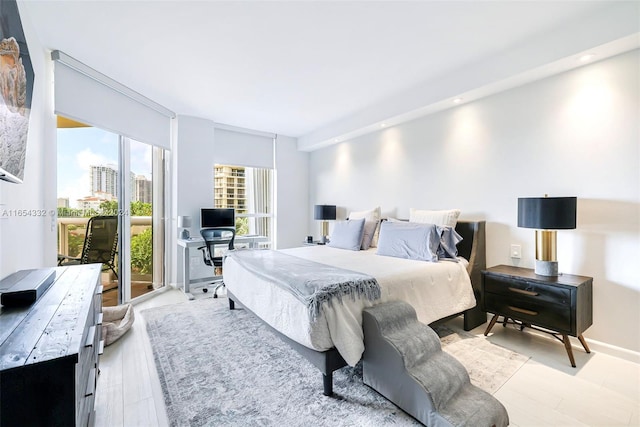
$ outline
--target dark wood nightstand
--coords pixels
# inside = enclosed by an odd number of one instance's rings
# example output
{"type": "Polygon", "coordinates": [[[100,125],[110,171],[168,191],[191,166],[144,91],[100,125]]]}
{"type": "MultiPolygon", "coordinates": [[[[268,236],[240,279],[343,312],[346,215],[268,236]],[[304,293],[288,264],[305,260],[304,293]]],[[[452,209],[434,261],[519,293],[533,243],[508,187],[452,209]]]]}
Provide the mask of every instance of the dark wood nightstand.
{"type": "Polygon", "coordinates": [[[500,316],[503,316],[503,324],[512,323],[519,325],[521,330],[527,327],[551,334],[564,344],[572,366],[576,367],[571,345],[568,336],[577,337],[587,353],[591,353],[582,333],[593,323],[592,306],[593,302],[591,277],[564,274],[554,277],[535,275],[534,270],[504,265],[499,265],[482,271],[481,297],[483,310],[494,314],[484,334],[488,335],[500,316]]]}

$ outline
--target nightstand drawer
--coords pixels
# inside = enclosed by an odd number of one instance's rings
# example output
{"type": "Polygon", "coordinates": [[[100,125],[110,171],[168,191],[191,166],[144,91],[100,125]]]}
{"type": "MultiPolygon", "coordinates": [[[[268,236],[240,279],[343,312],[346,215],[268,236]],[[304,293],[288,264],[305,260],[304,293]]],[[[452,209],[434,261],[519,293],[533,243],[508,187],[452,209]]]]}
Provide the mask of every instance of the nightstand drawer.
{"type": "Polygon", "coordinates": [[[485,292],[492,293],[534,302],[536,301],[547,302],[567,306],[571,304],[571,290],[556,286],[538,283],[532,281],[489,275],[485,275],[484,282],[485,292]]]}
{"type": "Polygon", "coordinates": [[[571,322],[570,311],[568,307],[550,306],[543,302],[538,303],[513,299],[504,298],[499,295],[485,295],[485,309],[490,312],[499,314],[526,322],[562,332],[571,332],[571,322]]]}

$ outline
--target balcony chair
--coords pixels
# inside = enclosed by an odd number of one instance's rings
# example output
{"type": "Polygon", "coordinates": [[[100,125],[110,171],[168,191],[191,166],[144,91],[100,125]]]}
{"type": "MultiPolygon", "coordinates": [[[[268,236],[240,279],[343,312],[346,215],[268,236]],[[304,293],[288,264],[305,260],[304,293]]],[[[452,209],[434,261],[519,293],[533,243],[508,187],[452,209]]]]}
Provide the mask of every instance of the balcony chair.
{"type": "Polygon", "coordinates": [[[118,216],[96,216],[90,218],[87,224],[85,237],[81,254],[79,257],[74,257],[58,254],[58,266],[85,264],[94,263],[102,263],[102,270],[105,271],[111,270],[117,279],[118,277],[115,264],[118,240],[117,234],[118,224],[118,216]]]}
{"type": "MultiPolygon", "coordinates": [[[[216,276],[216,268],[223,268],[223,256],[216,256],[215,253],[216,246],[224,246],[229,250],[234,250],[234,243],[236,232],[235,228],[231,227],[218,227],[214,228],[209,228],[201,229],[200,233],[205,242],[205,246],[197,248],[202,251],[204,263],[214,268],[214,276],[216,276]]],[[[218,298],[218,289],[225,286],[221,276],[211,283],[215,284],[213,297],[218,298]]],[[[204,286],[203,292],[208,292],[208,288],[204,286]]]]}

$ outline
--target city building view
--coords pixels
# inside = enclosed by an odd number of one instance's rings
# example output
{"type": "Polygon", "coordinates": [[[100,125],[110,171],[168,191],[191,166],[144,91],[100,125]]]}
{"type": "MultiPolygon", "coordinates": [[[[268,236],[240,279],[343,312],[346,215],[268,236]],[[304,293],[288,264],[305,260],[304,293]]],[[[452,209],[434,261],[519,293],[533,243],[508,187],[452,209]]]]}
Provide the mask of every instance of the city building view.
{"type": "Polygon", "coordinates": [[[247,206],[245,167],[232,166],[226,165],[215,165],[214,172],[214,190],[215,188],[214,205],[217,208],[234,208],[237,213],[245,213],[247,206]]]}
{"type": "Polygon", "coordinates": [[[273,173],[272,169],[215,164],[214,169],[214,207],[219,208],[234,208],[236,215],[236,227],[238,235],[249,234],[255,234],[269,237],[273,236],[272,225],[273,221],[272,196],[273,173]]]}

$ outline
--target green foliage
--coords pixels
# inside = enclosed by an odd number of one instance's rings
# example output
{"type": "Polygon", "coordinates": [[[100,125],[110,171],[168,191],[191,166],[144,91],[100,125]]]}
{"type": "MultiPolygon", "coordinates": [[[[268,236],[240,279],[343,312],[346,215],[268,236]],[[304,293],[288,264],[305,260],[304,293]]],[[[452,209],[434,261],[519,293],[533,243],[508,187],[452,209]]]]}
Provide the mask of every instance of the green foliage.
{"type": "Polygon", "coordinates": [[[133,201],[135,202],[131,202],[131,212],[130,212],[132,216],[152,216],[152,205],[149,203],[144,203],[140,201],[133,201]]]}
{"type": "MultiPolygon", "coordinates": [[[[84,242],[84,233],[79,233],[78,231],[70,229],[72,228],[69,225],[68,246],[68,252],[69,256],[78,257],[81,255],[82,249],[84,242]]],[[[81,232],[85,229],[80,229],[81,232]]],[[[76,229],[78,227],[73,227],[76,229]]]]}
{"type": "Polygon", "coordinates": [[[152,216],[152,204],[138,201],[131,202],[129,212],[120,212],[118,208],[118,202],[114,200],[110,201],[104,201],[100,203],[99,211],[92,209],[83,209],[60,207],[57,208],[57,216],[60,218],[78,218],[83,217],[87,218],[99,215],[106,215],[110,216],[115,215],[129,214],[132,216],[152,216]]]}
{"type": "Polygon", "coordinates": [[[110,200],[112,201],[104,201],[100,203],[100,213],[101,215],[110,216],[117,215],[118,213],[118,202],[114,200],[110,200]]]}
{"type": "Polygon", "coordinates": [[[152,257],[153,253],[152,248],[152,229],[147,227],[144,231],[136,235],[131,237],[131,263],[132,269],[136,270],[143,274],[148,274],[152,273],[152,257]]]}
{"type": "Polygon", "coordinates": [[[236,234],[239,235],[244,235],[249,233],[249,218],[245,217],[236,217],[236,234]]]}

